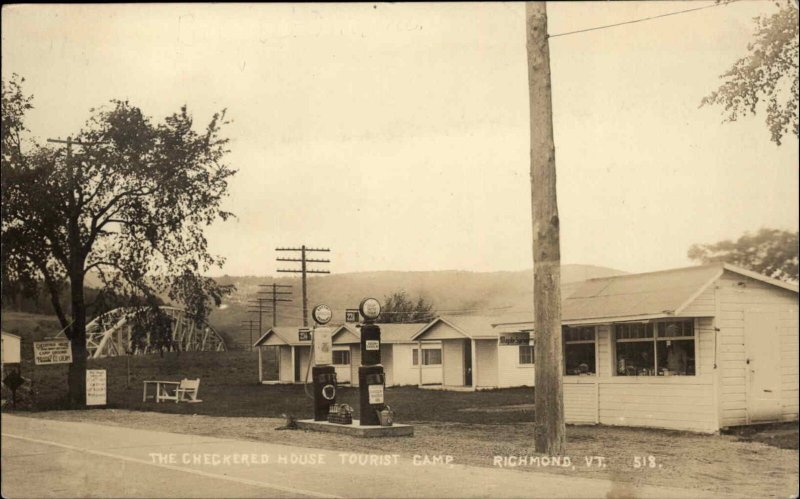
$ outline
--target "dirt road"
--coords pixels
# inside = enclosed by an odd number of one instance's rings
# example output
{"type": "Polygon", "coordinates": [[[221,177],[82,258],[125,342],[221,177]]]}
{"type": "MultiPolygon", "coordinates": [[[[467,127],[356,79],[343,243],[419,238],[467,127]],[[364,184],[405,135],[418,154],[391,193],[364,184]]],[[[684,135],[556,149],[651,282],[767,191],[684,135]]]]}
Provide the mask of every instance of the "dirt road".
{"type": "Polygon", "coordinates": [[[702,492],[652,487],[636,489],[615,484],[610,481],[541,473],[525,473],[513,470],[483,468],[447,463],[445,457],[430,456],[408,459],[390,454],[360,454],[247,441],[106,426],[87,423],[64,422],[4,415],[2,435],[2,479],[4,497],[382,497],[703,497],[702,492]]]}

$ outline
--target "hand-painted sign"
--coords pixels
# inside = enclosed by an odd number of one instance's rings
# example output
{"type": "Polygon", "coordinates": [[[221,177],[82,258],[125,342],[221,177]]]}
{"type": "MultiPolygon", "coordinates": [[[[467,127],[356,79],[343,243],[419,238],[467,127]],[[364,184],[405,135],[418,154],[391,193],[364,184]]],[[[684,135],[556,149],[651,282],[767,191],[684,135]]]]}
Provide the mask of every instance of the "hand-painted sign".
{"type": "Polygon", "coordinates": [[[299,341],[311,341],[311,330],[307,328],[300,328],[298,332],[298,335],[299,341]]]}
{"type": "Polygon", "coordinates": [[[529,345],[530,339],[530,332],[524,331],[518,332],[501,333],[499,337],[499,345],[529,345]]]}
{"type": "Polygon", "coordinates": [[[105,369],[95,369],[91,370],[86,370],[86,406],[107,405],[107,377],[105,369]]]}
{"type": "Polygon", "coordinates": [[[35,365],[59,364],[68,363],[72,363],[72,354],[70,340],[51,340],[49,341],[43,341],[33,342],[34,352],[34,357],[35,365]]]}

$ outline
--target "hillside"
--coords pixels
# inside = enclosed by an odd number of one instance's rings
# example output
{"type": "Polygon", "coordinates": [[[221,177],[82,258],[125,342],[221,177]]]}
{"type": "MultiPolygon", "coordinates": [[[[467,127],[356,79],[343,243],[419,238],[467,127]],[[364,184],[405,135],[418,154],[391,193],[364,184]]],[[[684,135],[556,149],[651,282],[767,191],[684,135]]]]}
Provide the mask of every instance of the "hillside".
{"type": "MultiPolygon", "coordinates": [[[[345,309],[356,308],[364,297],[371,296],[381,299],[395,291],[404,290],[413,297],[421,295],[433,303],[437,312],[442,314],[493,315],[500,317],[512,315],[521,316],[531,312],[533,291],[532,270],[504,272],[431,271],[417,272],[385,271],[338,274],[310,277],[308,281],[309,308],[320,303],[327,303],[334,312],[334,322],[343,322],[345,309]]],[[[272,279],[268,277],[242,276],[225,276],[217,278],[220,283],[237,285],[237,292],[227,300],[224,308],[211,313],[210,322],[227,337],[242,345],[249,341],[249,332],[241,322],[259,317],[257,313],[247,313],[247,304],[259,296],[266,297],[259,285],[275,283],[292,285],[292,302],[280,304],[278,310],[278,325],[297,325],[302,323],[302,292],[299,278],[272,279]]],[[[569,293],[577,282],[592,278],[623,274],[624,272],[608,268],[586,265],[564,265],[562,269],[563,293],[569,293]]],[[[271,304],[266,304],[269,311],[263,315],[264,329],[272,324],[271,304]]]]}
{"type": "MultiPolygon", "coordinates": [[[[404,290],[413,298],[420,295],[432,302],[437,313],[455,315],[494,315],[500,320],[526,319],[531,316],[533,288],[531,270],[510,272],[428,271],[418,272],[386,271],[337,274],[310,277],[308,282],[309,308],[321,303],[329,304],[334,313],[333,323],[343,323],[346,308],[357,308],[363,298],[370,296],[381,299],[395,291],[404,290]]],[[[250,340],[250,332],[242,321],[259,319],[257,313],[248,313],[248,303],[256,299],[264,289],[258,285],[275,283],[292,285],[292,302],[278,304],[278,325],[302,325],[302,291],[299,277],[275,279],[255,276],[224,276],[216,279],[222,284],[234,284],[238,289],[232,296],[228,297],[222,307],[212,312],[209,321],[222,335],[231,348],[246,348],[250,340]]],[[[2,326],[5,331],[19,334],[30,341],[54,335],[60,328],[54,316],[6,311],[3,315],[2,326]]],[[[624,274],[622,271],[589,265],[564,265],[562,269],[562,294],[569,294],[577,283],[586,279],[624,274]]],[[[271,305],[266,303],[262,331],[272,324],[271,305]]]]}

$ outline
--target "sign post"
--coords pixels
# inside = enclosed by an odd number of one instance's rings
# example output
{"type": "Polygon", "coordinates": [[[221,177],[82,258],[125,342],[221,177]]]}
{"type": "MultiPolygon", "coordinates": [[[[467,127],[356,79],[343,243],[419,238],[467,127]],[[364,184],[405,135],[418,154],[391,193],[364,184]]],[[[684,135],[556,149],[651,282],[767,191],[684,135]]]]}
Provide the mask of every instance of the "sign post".
{"type": "Polygon", "coordinates": [[[107,371],[104,369],[86,369],[86,406],[103,406],[107,405],[107,371]]]}
{"type": "Polygon", "coordinates": [[[34,356],[35,365],[66,364],[73,363],[71,344],[69,340],[50,340],[44,341],[33,342],[34,356]]]}

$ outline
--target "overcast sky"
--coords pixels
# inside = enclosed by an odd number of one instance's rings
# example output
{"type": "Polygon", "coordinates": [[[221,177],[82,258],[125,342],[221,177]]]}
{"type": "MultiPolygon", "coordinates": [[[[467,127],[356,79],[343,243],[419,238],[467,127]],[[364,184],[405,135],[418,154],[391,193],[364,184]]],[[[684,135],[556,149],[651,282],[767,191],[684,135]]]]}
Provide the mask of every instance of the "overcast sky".
{"type": "MultiPolygon", "coordinates": [[[[226,131],[232,140],[229,164],[237,170],[226,205],[239,218],[208,229],[211,250],[228,258],[225,267],[213,274],[274,274],[277,246],[311,245],[331,248],[331,272],[378,270],[514,270],[531,267],[528,94],[523,4],[466,4],[4,6],[2,21],[3,79],[15,72],[25,77],[25,90],[35,95],[27,125],[37,137],[65,137],[80,128],[92,109],[114,98],[127,99],[158,120],[187,104],[199,127],[223,107],[234,121],[226,131]]],[[[550,40],[562,255],[563,262],[601,265],[629,271],[648,271],[692,264],[685,256],[690,244],[716,241],[765,227],[798,229],[798,144],[792,135],[779,147],[770,142],[763,115],[724,125],[720,108],[697,108],[702,98],[719,85],[718,76],[746,51],[756,15],[777,10],[772,2],[738,2],[734,4],[550,40]]],[[[554,34],[703,6],[713,2],[548,3],[549,33],[554,34]]]]}

